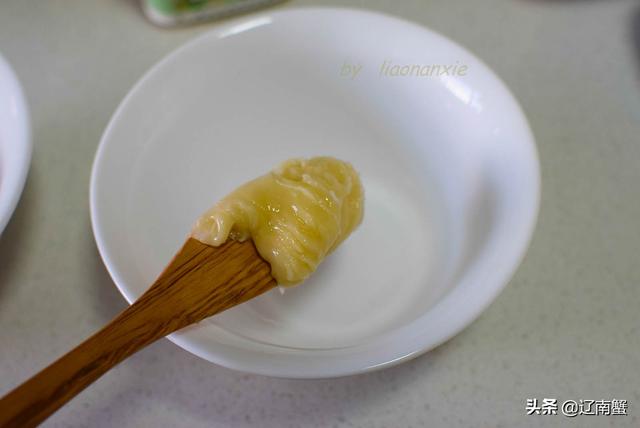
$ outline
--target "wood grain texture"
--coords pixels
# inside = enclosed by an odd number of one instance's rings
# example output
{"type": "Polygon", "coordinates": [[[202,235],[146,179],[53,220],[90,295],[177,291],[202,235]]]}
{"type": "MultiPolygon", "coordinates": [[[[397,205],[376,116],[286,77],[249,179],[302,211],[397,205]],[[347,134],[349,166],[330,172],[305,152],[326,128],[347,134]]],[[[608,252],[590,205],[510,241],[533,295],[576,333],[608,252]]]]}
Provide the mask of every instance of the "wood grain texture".
{"type": "Polygon", "coordinates": [[[242,243],[230,241],[219,247],[210,247],[190,237],[155,283],[133,304],[95,334],[0,400],[0,427],[31,427],[37,425],[107,371],[143,347],[173,332],[244,302],[273,288],[277,284],[271,275],[269,264],[260,257],[251,241],[242,243]]]}

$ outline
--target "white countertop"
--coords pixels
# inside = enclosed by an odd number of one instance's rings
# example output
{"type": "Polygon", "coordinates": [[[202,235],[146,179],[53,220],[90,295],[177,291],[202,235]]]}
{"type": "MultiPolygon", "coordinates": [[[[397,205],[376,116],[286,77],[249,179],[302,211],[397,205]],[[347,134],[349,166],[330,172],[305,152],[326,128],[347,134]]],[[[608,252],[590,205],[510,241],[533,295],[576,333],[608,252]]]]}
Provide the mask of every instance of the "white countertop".
{"type": "MultiPolygon", "coordinates": [[[[408,363],[374,373],[331,380],[295,381],[242,374],[205,362],[163,339],[124,362],[47,420],[44,426],[139,427],[210,426],[309,427],[385,427],[640,426],[640,215],[640,2],[633,0],[494,0],[290,1],[285,7],[300,5],[353,5],[391,13],[423,24],[452,38],[483,58],[508,84],[526,111],[537,139],[542,168],[543,192],[539,224],[527,257],[506,290],[475,323],[443,346],[408,363]],[[628,416],[601,416],[525,415],[526,398],[629,400],[628,416]]],[[[125,301],[113,285],[97,253],[89,225],[88,188],[91,163],[101,134],[117,104],[145,70],[174,48],[215,24],[164,31],[145,22],[134,1],[116,0],[26,2],[19,0],[3,0],[0,6],[0,51],[12,64],[24,86],[32,114],[34,133],[34,158],[25,191],[14,217],[0,239],[0,396],[88,336],[125,307],[125,301]]]]}

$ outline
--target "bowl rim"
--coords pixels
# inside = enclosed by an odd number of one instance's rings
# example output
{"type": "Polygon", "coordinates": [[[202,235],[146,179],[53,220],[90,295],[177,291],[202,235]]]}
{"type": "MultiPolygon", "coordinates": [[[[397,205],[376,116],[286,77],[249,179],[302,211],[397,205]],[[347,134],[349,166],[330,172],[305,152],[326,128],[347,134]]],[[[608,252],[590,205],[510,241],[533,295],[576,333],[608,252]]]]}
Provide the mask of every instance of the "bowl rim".
{"type": "Polygon", "coordinates": [[[0,87],[7,91],[11,105],[11,118],[4,118],[9,122],[14,122],[17,139],[10,142],[3,142],[0,138],[0,177],[0,236],[8,224],[17,205],[24,188],[30,165],[32,153],[32,146],[30,116],[24,91],[16,74],[6,59],[0,54],[0,87]],[[8,152],[4,152],[11,148],[10,162],[5,162],[8,152]]]}
{"type": "MultiPolygon", "coordinates": [[[[416,357],[438,346],[457,334],[474,321],[494,300],[507,284],[524,258],[534,232],[540,207],[541,183],[539,158],[535,141],[530,125],[519,103],[502,79],[485,63],[466,48],[446,37],[426,27],[392,15],[355,8],[337,7],[298,7],[288,9],[264,12],[239,18],[218,26],[188,41],[171,52],[154,65],[137,81],[118,106],[103,133],[93,162],[90,186],[90,208],[92,229],[100,255],[116,286],[130,304],[135,299],[114,267],[100,227],[100,215],[97,205],[97,194],[100,180],[101,162],[107,143],[125,107],[147,81],[167,64],[177,58],[185,51],[209,38],[222,38],[238,27],[255,28],[247,23],[256,22],[262,25],[307,14],[354,14],[358,17],[372,17],[386,20],[397,25],[407,25],[417,28],[461,51],[486,69],[488,76],[495,81],[514,106],[513,113],[522,123],[523,144],[529,147],[531,155],[532,176],[531,209],[526,220],[522,222],[516,246],[508,261],[492,279],[492,287],[486,287],[487,292],[479,303],[462,315],[452,313],[451,294],[458,286],[446,294],[428,313],[439,310],[440,316],[444,313],[452,315],[451,322],[440,329],[438,333],[427,336],[408,331],[400,332],[395,341],[391,339],[377,344],[377,348],[384,346],[390,347],[384,361],[364,363],[332,364],[326,361],[322,364],[305,366],[300,364],[291,366],[278,361],[279,355],[244,355],[239,358],[231,358],[222,351],[212,352],[209,346],[203,346],[204,338],[197,339],[197,330],[182,331],[168,336],[169,340],[188,351],[206,360],[228,368],[245,372],[275,377],[309,379],[330,378],[363,373],[395,365],[416,357]],[[398,341],[404,344],[402,352],[391,351],[398,341]]],[[[366,346],[362,346],[359,353],[366,352],[366,346]]],[[[403,330],[415,322],[397,330],[403,330]]]]}

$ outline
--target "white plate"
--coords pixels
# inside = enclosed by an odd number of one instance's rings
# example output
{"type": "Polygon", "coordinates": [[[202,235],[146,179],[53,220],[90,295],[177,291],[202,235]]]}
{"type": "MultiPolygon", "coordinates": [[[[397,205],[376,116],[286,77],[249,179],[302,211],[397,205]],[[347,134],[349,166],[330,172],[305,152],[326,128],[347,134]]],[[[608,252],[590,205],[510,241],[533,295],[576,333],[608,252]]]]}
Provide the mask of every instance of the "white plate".
{"type": "Polygon", "coordinates": [[[16,206],[24,186],[30,162],[32,148],[30,135],[29,116],[25,98],[17,78],[6,60],[0,54],[0,235],[6,226],[16,206]]]}
{"type": "Polygon", "coordinates": [[[342,9],[300,9],[265,14],[224,25],[185,45],[155,66],[139,81],[119,107],[104,134],[95,160],[91,188],[92,223],[98,247],[115,283],[130,303],[148,287],[184,240],[194,219],[226,192],[291,156],[332,155],[352,162],[361,173],[366,191],[365,219],[359,230],[324,264],[309,282],[282,295],[277,290],[169,337],[173,342],[209,361],[248,372],[287,377],[330,377],[362,372],[398,363],[432,348],[459,332],[484,310],[504,286],[522,258],[534,227],[539,201],[539,168],[534,142],[525,117],[510,92],[482,62],[452,42],[418,25],[375,13],[342,9]],[[466,76],[382,77],[379,70],[385,60],[395,64],[434,64],[468,66],[466,76]],[[341,76],[345,62],[363,65],[356,79],[341,76]]]}

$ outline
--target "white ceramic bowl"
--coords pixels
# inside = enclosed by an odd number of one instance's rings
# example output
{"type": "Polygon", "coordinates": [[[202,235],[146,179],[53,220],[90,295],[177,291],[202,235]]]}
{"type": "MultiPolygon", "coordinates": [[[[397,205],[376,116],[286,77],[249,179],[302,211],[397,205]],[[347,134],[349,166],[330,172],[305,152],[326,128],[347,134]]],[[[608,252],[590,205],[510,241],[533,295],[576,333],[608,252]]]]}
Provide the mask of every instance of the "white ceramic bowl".
{"type": "Polygon", "coordinates": [[[226,24],[190,42],[157,64],[138,82],[118,108],[104,134],[94,164],[91,187],[91,208],[94,233],[101,255],[119,290],[132,303],[150,284],[180,246],[197,216],[231,189],[292,156],[332,155],[352,162],[361,173],[366,191],[365,219],[359,230],[332,255],[309,282],[282,295],[277,290],[173,335],[169,339],[204,359],[235,369],[275,376],[309,378],[342,376],[392,365],[435,347],[471,323],[502,290],[522,258],[535,225],[539,198],[539,168],[534,141],[525,117],[509,90],[479,59],[447,39],[413,23],[374,13],[342,9],[300,9],[263,14],[226,24]],[[467,66],[463,75],[395,76],[394,65],[467,66]],[[347,65],[363,66],[354,78],[348,76],[347,65]]]}
{"type": "Polygon", "coordinates": [[[29,116],[25,98],[18,80],[11,68],[4,58],[0,54],[0,235],[6,226],[16,206],[24,186],[30,162],[32,149],[30,133],[29,116]]]}

